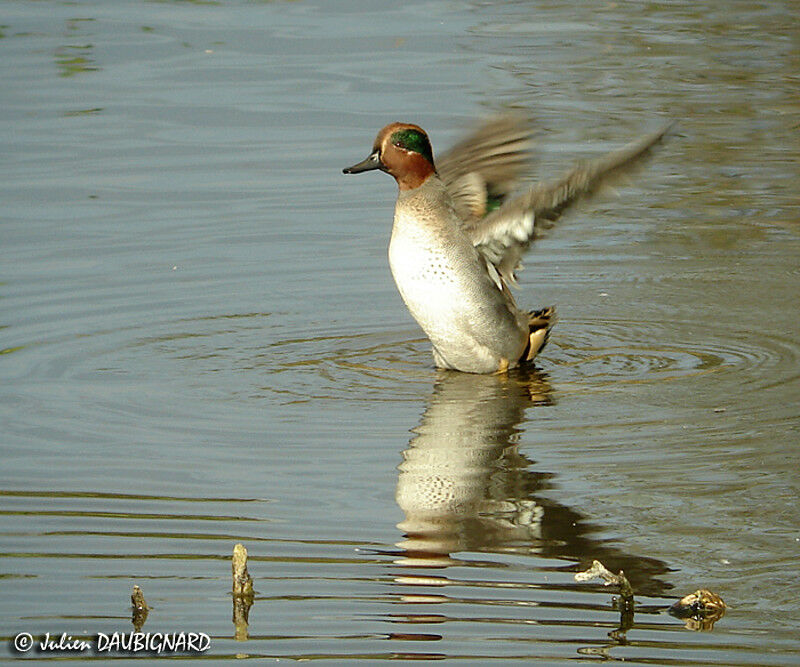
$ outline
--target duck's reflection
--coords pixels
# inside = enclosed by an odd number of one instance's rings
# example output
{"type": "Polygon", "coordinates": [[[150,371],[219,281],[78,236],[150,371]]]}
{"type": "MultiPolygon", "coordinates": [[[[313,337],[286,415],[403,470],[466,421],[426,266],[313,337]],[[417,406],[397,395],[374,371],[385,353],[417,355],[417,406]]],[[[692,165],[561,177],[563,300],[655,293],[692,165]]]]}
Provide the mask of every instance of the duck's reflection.
{"type": "Polygon", "coordinates": [[[539,403],[548,403],[551,391],[544,377],[525,372],[506,376],[487,376],[441,371],[421,422],[403,455],[395,498],[407,518],[398,525],[407,538],[397,545],[405,551],[404,564],[419,566],[446,566],[453,552],[501,546],[520,541],[529,544],[540,539],[542,508],[519,487],[528,465],[516,451],[517,424],[522,421],[526,407],[539,403]]]}
{"type": "Polygon", "coordinates": [[[519,370],[505,375],[487,376],[441,371],[426,410],[405,452],[399,470],[396,499],[406,518],[397,526],[404,534],[397,563],[409,567],[445,567],[452,563],[452,554],[467,551],[530,553],[570,561],[565,567],[597,558],[613,569],[623,569],[638,593],[653,595],[663,592],[665,585],[653,577],[668,570],[662,562],[628,555],[591,537],[592,527],[583,521],[580,514],[541,495],[549,487],[552,474],[532,470],[532,462],[518,451],[516,441],[526,408],[550,405],[553,394],[545,376],[535,370],[519,370]]]}

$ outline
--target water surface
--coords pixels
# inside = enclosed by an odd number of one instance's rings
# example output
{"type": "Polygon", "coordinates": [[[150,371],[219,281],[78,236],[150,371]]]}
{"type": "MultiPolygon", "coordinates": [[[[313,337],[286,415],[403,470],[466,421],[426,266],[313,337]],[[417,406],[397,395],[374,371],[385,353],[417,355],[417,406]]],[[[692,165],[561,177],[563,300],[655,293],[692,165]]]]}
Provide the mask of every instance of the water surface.
{"type": "Polygon", "coordinates": [[[4,2],[0,30],[0,193],[0,412],[2,419],[0,634],[66,632],[77,637],[131,630],[128,596],[137,583],[153,608],[143,630],[208,632],[213,642],[207,658],[246,656],[375,661],[392,658],[528,659],[545,663],[606,658],[638,664],[796,664],[800,615],[797,443],[800,397],[797,74],[796,10],[791,2],[611,3],[600,6],[558,2],[326,3],[47,2],[4,2]],[[441,151],[476,117],[513,106],[529,109],[539,128],[535,176],[556,175],[578,158],[600,154],[671,118],[680,120],[675,134],[629,185],[571,211],[529,254],[517,301],[532,307],[558,303],[560,322],[535,370],[487,378],[439,372],[391,281],[385,256],[396,186],[382,174],[342,177],[341,168],[363,158],[380,126],[398,118],[420,123],[441,151]],[[630,576],[640,604],[633,627],[621,633],[609,589],[574,582],[573,574],[596,558],[630,576]],[[710,632],[692,632],[664,611],[673,600],[702,586],[720,593],[732,609],[710,632]],[[233,639],[229,557],[237,541],[246,544],[257,591],[244,642],[233,639]]]}

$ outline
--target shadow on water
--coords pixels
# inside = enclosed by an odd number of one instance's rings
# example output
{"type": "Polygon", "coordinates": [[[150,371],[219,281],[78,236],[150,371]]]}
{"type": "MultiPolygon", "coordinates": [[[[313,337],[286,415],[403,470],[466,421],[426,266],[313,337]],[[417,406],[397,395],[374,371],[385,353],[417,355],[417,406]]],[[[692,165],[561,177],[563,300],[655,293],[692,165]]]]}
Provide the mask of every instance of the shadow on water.
{"type": "Polygon", "coordinates": [[[669,570],[662,561],[631,555],[592,537],[593,527],[576,511],[549,498],[546,493],[552,486],[553,473],[535,470],[535,462],[519,451],[516,441],[527,408],[548,405],[554,400],[545,374],[533,369],[516,371],[505,376],[480,376],[441,371],[424,413],[400,465],[396,499],[406,518],[397,526],[405,533],[397,563],[414,568],[441,568],[456,563],[456,552],[509,553],[569,561],[562,569],[572,570],[597,558],[615,570],[623,569],[637,590],[647,595],[660,595],[671,587],[656,578],[669,570]]]}
{"type": "MultiPolygon", "coordinates": [[[[509,642],[521,642],[527,659],[543,658],[541,645],[551,642],[539,634],[527,638],[526,626],[553,627],[580,654],[609,657],[612,648],[628,644],[627,631],[636,626],[648,632],[673,633],[680,628],[665,616],[666,605],[647,599],[664,595],[672,587],[658,578],[670,569],[658,559],[636,556],[593,536],[594,529],[579,512],[548,497],[556,474],[537,470],[535,462],[517,450],[521,423],[530,423],[529,409],[546,410],[555,400],[546,374],[534,369],[518,369],[504,376],[485,376],[438,370],[426,407],[398,467],[395,499],[405,518],[396,526],[404,533],[396,551],[366,549],[368,553],[391,557],[387,576],[378,576],[363,597],[383,607],[376,619],[400,630],[370,635],[354,634],[336,635],[339,640],[387,639],[398,645],[398,650],[364,656],[377,659],[491,658],[486,652],[509,642]],[[572,574],[594,559],[601,560],[615,570],[623,569],[645,604],[636,607],[641,623],[624,617],[609,604],[610,590],[575,583],[572,574]],[[469,647],[463,643],[476,635],[486,637],[489,648],[469,647]],[[586,638],[586,628],[600,628],[598,638],[586,638]],[[441,650],[413,650],[432,642],[441,650]],[[389,593],[374,587],[389,584],[389,593]]],[[[314,635],[278,636],[250,633],[249,614],[278,595],[233,598],[234,640],[249,642],[246,655],[253,656],[259,641],[274,646],[285,640],[312,640],[314,635]]],[[[270,648],[260,656],[296,658],[333,657],[322,653],[276,653],[270,648]]],[[[315,593],[280,595],[286,601],[318,599],[315,593]]],[[[255,581],[256,588],[275,584],[255,581]]],[[[657,638],[664,646],[675,639],[657,638]]],[[[562,652],[556,640],[553,650],[562,652]]],[[[364,621],[357,613],[353,621],[364,621]]]]}

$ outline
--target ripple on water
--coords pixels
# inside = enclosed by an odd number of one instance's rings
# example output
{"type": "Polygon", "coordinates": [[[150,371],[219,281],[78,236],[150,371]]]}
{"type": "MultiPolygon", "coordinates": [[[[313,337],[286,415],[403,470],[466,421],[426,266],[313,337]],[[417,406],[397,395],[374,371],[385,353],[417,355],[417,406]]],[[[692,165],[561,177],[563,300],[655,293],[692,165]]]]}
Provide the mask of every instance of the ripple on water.
{"type": "MultiPolygon", "coordinates": [[[[132,375],[152,373],[144,364],[157,358],[161,375],[164,363],[176,366],[176,371],[194,376],[236,374],[237,379],[229,385],[230,392],[255,396],[277,395],[287,402],[302,400],[358,398],[370,401],[403,399],[404,388],[396,380],[409,388],[418,383],[428,384],[434,376],[429,342],[412,329],[350,332],[333,329],[321,336],[318,330],[294,328],[268,313],[230,313],[207,317],[178,319],[159,323],[142,322],[122,329],[89,333],[75,338],[39,343],[35,367],[27,370],[37,376],[84,379],[99,371],[132,375]]],[[[600,390],[623,383],[661,383],[712,374],[743,389],[754,390],[777,386],[796,380],[800,351],[796,342],[769,333],[746,337],[705,322],[701,330],[680,339],[671,322],[562,320],[538,363],[541,368],[558,367],[561,380],[559,390],[600,390]]],[[[419,398],[418,389],[410,389],[409,399],[419,398]]]]}
{"type": "Polygon", "coordinates": [[[561,322],[562,330],[553,339],[553,344],[545,353],[551,362],[570,371],[569,381],[577,388],[601,388],[622,382],[641,383],[667,382],[700,375],[715,374],[750,389],[764,388],[798,379],[796,371],[800,350],[795,342],[767,334],[743,338],[726,329],[715,330],[714,325],[704,324],[702,333],[674,343],[677,335],[670,322],[644,322],[621,320],[601,322],[561,322]]]}
{"type": "Polygon", "coordinates": [[[412,338],[409,331],[397,332],[377,331],[352,333],[330,330],[321,336],[318,330],[292,329],[283,325],[274,326],[268,315],[253,314],[185,320],[173,323],[175,331],[146,336],[131,344],[131,352],[152,349],[175,364],[192,366],[198,374],[237,374],[238,380],[231,390],[251,397],[278,396],[281,402],[290,402],[358,397],[370,401],[385,401],[420,397],[414,389],[407,397],[397,380],[430,382],[433,370],[425,339],[412,338]]]}

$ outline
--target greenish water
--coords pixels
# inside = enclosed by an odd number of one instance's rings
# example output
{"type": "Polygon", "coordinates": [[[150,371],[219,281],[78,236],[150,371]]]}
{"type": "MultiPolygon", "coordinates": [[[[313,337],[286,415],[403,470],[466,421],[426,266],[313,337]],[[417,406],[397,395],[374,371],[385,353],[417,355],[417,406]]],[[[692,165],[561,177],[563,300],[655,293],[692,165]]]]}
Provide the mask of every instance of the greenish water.
{"type": "Polygon", "coordinates": [[[87,636],[131,631],[129,595],[136,583],[152,607],[143,632],[206,632],[212,647],[199,658],[263,657],[330,661],[452,658],[462,662],[620,660],[635,664],[790,665],[800,652],[798,476],[800,406],[800,270],[797,12],[792,2],[443,3],[57,2],[4,2],[0,17],[0,420],[0,632],[8,658],[17,633],[87,636]],[[675,135],[617,195],[573,209],[528,255],[516,299],[529,307],[558,304],[560,321],[534,372],[486,378],[436,372],[426,343],[397,296],[385,259],[396,186],[380,173],[348,180],[340,169],[362,158],[383,124],[402,119],[423,125],[440,151],[478,116],[512,106],[529,109],[540,128],[534,177],[556,175],[576,158],[597,155],[671,119],[680,121],[675,135]],[[633,626],[621,635],[610,589],[573,581],[594,557],[628,574],[640,602],[633,626]],[[675,599],[702,586],[716,591],[731,608],[710,632],[692,632],[665,611],[675,599]],[[247,546],[256,590],[245,641],[231,623],[230,554],[237,541],[247,546]]]}

